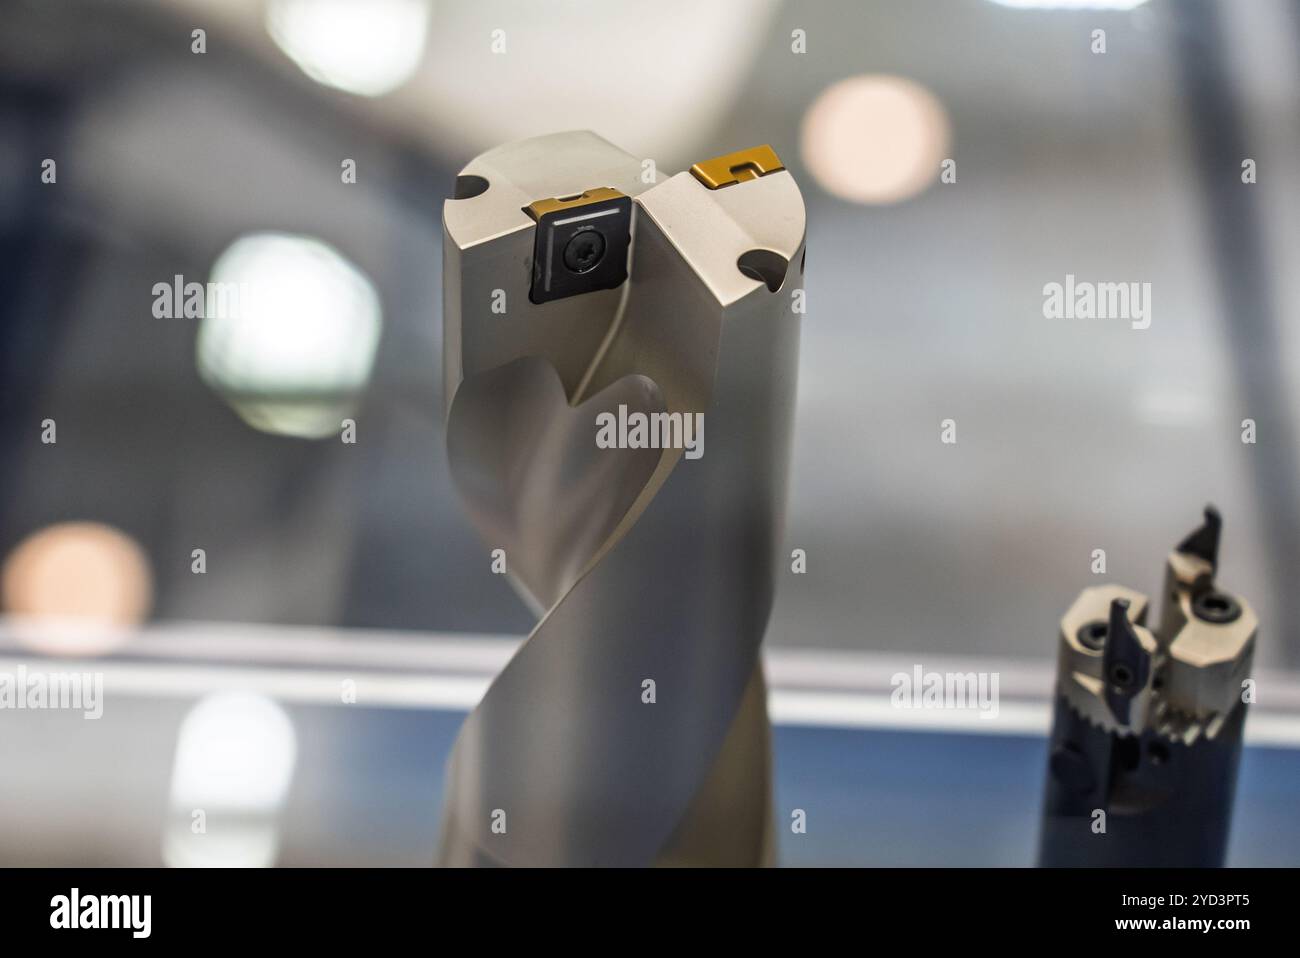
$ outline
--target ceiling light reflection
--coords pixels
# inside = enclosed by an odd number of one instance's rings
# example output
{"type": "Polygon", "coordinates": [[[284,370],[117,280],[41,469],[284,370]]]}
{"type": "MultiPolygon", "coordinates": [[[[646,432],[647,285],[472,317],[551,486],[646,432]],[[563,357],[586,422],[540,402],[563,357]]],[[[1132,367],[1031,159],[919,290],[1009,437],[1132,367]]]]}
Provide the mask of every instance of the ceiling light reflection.
{"type": "Polygon", "coordinates": [[[416,71],[424,54],[430,10],[428,0],[282,0],[271,0],[266,9],[266,28],[277,45],[312,79],[331,87],[366,96],[379,96],[402,86],[416,71]]]}
{"type": "Polygon", "coordinates": [[[279,847],[279,817],[291,784],[297,755],[296,735],[290,718],[278,704],[265,696],[243,692],[226,692],[210,695],[199,701],[186,716],[180,728],[171,785],[168,822],[163,843],[163,860],[169,867],[269,867],[275,863],[279,847]]]}
{"type": "Polygon", "coordinates": [[[205,314],[199,329],[196,360],[202,377],[253,427],[266,432],[317,439],[340,431],[341,420],[352,413],[372,372],[382,321],[378,292],[366,276],[332,247],[311,237],[266,233],[242,236],[219,257],[211,270],[205,314]]]}

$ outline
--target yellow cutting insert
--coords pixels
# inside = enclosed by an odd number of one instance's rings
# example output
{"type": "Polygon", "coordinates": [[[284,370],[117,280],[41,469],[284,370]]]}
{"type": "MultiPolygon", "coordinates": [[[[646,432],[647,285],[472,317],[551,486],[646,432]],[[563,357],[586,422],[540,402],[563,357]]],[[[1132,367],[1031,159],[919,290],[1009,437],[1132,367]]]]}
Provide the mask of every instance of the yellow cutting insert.
{"type": "Polygon", "coordinates": [[[546,214],[580,207],[625,196],[621,191],[612,188],[603,187],[590,189],[576,196],[542,199],[532,203],[523,209],[538,222],[546,214]]]}
{"type": "Polygon", "coordinates": [[[770,145],[761,145],[697,163],[691,167],[691,173],[707,188],[715,190],[786,169],[770,145]]]}

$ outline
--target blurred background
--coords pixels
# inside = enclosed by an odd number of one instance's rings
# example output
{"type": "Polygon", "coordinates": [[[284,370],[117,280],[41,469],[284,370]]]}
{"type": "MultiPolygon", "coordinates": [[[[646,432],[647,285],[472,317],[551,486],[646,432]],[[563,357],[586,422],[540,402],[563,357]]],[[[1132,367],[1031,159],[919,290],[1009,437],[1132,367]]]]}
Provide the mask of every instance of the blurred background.
{"type": "Polygon", "coordinates": [[[1156,592],[1165,554],[1213,501],[1225,517],[1220,579],[1259,612],[1260,728],[1244,764],[1234,863],[1300,864],[1293,811],[1300,783],[1300,421],[1300,5],[1291,2],[662,0],[654,5],[492,0],[2,0],[0,11],[0,656],[5,667],[97,669],[108,689],[102,720],[54,711],[0,712],[0,863],[426,864],[433,859],[443,757],[464,711],[534,622],[465,520],[448,475],[441,424],[441,209],[458,170],[477,153],[506,141],[564,129],[589,128],[670,175],[708,157],[770,142],[803,187],[808,215],[807,291],[786,550],[806,549],[808,573],[782,578],[769,633],[777,728],[778,807],[809,808],[808,840],[782,839],[790,864],[1028,864],[1032,858],[1057,620],[1079,589],[1105,579],[1156,592]],[[1008,702],[997,728],[904,729],[876,703],[894,670],[995,662],[1008,702]],[[1151,283],[1151,322],[1045,319],[1042,288],[1070,274],[1087,281],[1151,283]],[[185,284],[213,281],[257,291],[238,316],[187,314],[185,284]],[[222,842],[193,842],[190,808],[224,808],[222,842]],[[940,421],[956,420],[957,444],[939,443],[940,421]]]}

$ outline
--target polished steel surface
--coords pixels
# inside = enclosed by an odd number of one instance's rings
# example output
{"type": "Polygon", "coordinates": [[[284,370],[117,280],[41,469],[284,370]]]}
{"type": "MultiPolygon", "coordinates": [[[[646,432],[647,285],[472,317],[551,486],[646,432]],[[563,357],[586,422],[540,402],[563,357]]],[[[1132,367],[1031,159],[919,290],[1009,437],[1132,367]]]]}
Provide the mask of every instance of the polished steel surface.
{"type": "Polygon", "coordinates": [[[589,133],[567,133],[500,147],[469,163],[462,174],[487,180],[485,192],[446,204],[444,278],[448,450],[454,480],[488,548],[505,550],[510,577],[540,615],[540,622],[465,723],[451,757],[441,859],[444,863],[529,865],[760,864],[771,861],[769,729],[758,650],[770,612],[784,510],[799,328],[791,293],[799,284],[805,217],[798,187],[784,170],[711,191],[688,172],[654,183],[642,181],[642,163],[589,133]],[[533,222],[523,209],[536,201],[607,187],[635,198],[630,278],[622,287],[535,305],[528,300],[533,222]],[[703,456],[688,459],[681,448],[597,448],[596,415],[622,407],[631,412],[703,415],[703,456]],[[746,275],[737,264],[755,249],[784,274],[746,275]]]}

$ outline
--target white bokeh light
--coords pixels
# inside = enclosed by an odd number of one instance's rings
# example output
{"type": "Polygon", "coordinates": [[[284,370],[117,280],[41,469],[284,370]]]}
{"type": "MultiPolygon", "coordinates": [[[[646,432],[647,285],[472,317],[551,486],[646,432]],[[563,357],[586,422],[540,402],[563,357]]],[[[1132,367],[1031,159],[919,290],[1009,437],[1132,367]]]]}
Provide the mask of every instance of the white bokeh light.
{"type": "Polygon", "coordinates": [[[206,308],[198,334],[197,361],[201,375],[249,424],[266,432],[319,439],[339,431],[341,419],[352,411],[372,372],[382,321],[378,292],[363,273],[333,248],[311,237],[265,233],[242,236],[217,259],[211,271],[206,308]]]}
{"type": "Polygon", "coordinates": [[[266,9],[266,28],[276,43],[307,75],[322,84],[364,96],[379,96],[400,87],[416,72],[424,53],[430,13],[429,0],[271,0],[266,9]]]}
{"type": "Polygon", "coordinates": [[[198,702],[185,717],[180,728],[171,783],[168,823],[163,846],[163,862],[172,867],[267,867],[274,864],[278,851],[279,817],[291,783],[297,756],[297,741],[292,722],[280,706],[265,696],[240,691],[211,694],[198,702]]]}

